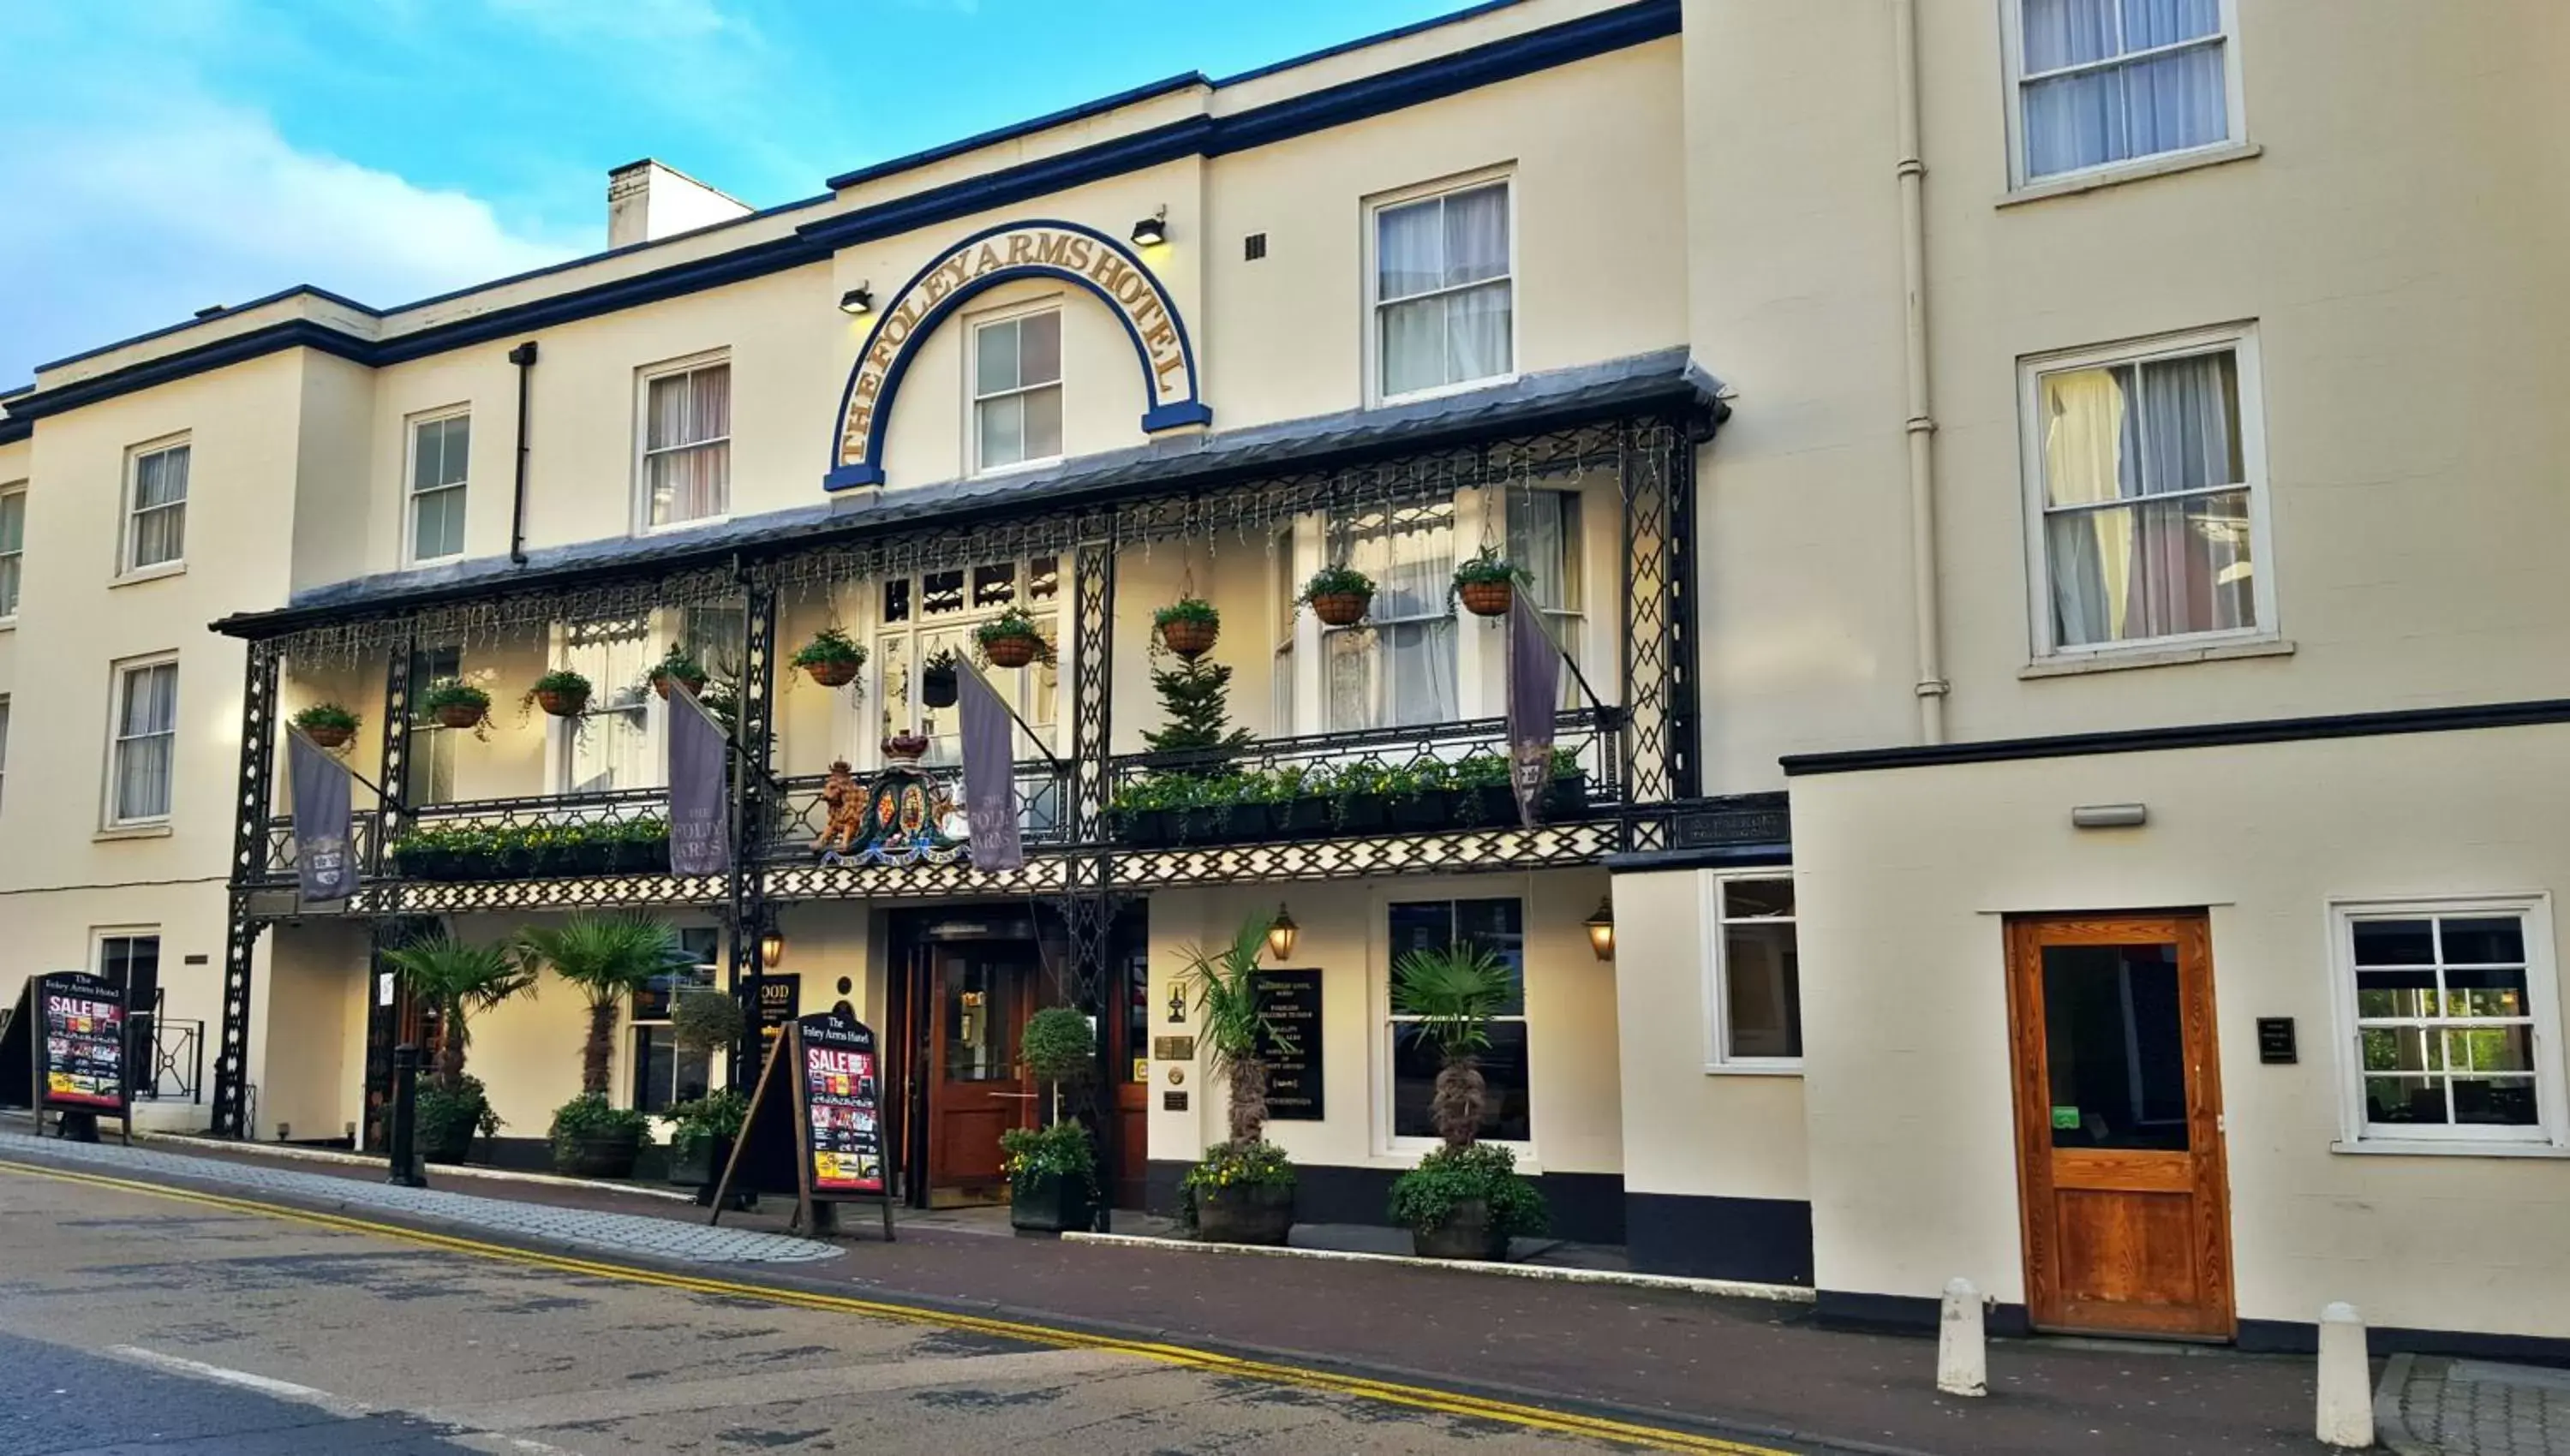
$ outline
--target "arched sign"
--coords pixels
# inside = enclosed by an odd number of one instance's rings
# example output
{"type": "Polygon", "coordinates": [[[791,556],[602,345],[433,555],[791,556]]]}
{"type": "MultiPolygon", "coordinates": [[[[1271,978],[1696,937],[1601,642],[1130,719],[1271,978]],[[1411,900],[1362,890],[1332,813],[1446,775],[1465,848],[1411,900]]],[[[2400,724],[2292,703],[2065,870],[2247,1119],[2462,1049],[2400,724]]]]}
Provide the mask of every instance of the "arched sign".
{"type": "Polygon", "coordinates": [[[1029,277],[1053,277],[1076,284],[1101,300],[1125,327],[1142,371],[1149,406],[1140,420],[1144,432],[1211,423],[1211,412],[1201,401],[1191,343],[1168,291],[1129,249],[1104,234],[1072,222],[1030,220],[999,225],[964,239],[918,272],[888,301],[857,360],[842,400],[832,462],[823,486],[833,491],[884,483],[883,445],[895,393],[921,342],[968,298],[998,284],[1029,277]]]}

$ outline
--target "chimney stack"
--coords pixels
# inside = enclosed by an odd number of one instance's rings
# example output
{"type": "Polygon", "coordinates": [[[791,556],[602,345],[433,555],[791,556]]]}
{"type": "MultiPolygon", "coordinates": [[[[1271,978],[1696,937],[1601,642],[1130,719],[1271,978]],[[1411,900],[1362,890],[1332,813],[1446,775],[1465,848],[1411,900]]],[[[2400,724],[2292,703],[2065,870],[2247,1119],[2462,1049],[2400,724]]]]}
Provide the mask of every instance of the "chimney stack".
{"type": "Polygon", "coordinates": [[[753,210],[747,205],[647,157],[611,171],[608,189],[610,249],[657,240],[745,215],[753,210]]]}

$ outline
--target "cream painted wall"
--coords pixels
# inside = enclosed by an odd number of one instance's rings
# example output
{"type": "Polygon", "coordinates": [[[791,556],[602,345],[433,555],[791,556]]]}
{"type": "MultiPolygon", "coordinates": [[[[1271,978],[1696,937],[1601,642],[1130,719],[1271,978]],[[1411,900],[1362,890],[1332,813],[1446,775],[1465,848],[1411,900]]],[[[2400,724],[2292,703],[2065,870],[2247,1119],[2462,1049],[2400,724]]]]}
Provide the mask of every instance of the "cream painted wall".
{"type": "MultiPolygon", "coordinates": [[[[182,883],[150,886],[0,892],[0,1005],[14,1005],[28,976],[56,970],[97,969],[95,937],[98,930],[157,930],[162,938],[161,980],[167,1021],[202,1020],[207,1030],[205,1069],[210,1097],[215,1047],[218,1043],[227,905],[220,883],[182,883]],[[204,956],[204,964],[187,964],[189,956],[204,956]]],[[[256,955],[262,967],[268,954],[263,941],[256,955]]],[[[13,794],[18,774],[10,775],[13,794]]]]}
{"type": "MultiPolygon", "coordinates": [[[[1389,992],[1385,920],[1391,902],[1517,896],[1524,901],[1532,1153],[1520,1163],[1529,1171],[1618,1173],[1620,1153],[1615,1006],[1608,967],[1596,961],[1581,924],[1606,887],[1603,873],[1582,871],[1380,883],[1297,885],[1284,897],[1302,930],[1289,967],[1323,969],[1324,1122],[1270,1122],[1266,1137],[1306,1164],[1400,1168],[1415,1164],[1420,1149],[1392,1147],[1381,1049],[1389,992]]],[[[1161,1008],[1188,960],[1184,949],[1192,940],[1225,946],[1244,917],[1273,918],[1276,886],[1155,892],[1150,907],[1150,1002],[1161,1008]]],[[[1189,1161],[1227,1135],[1226,1099],[1201,1042],[1197,1059],[1181,1066],[1193,1095],[1186,1113],[1167,1112],[1155,1096],[1148,1112],[1151,1159],[1189,1161]]],[[[1185,1029],[1153,1019],[1153,1036],[1201,1033],[1192,1000],[1185,1029]]],[[[1149,1084],[1157,1091],[1169,1090],[1168,1063],[1152,1063],[1149,1084]]]]}
{"type": "MultiPolygon", "coordinates": [[[[2001,935],[2003,912],[2210,906],[2239,1314],[2245,1318],[2311,1322],[2328,1300],[2354,1300],[2373,1326],[2570,1334],[2570,1165],[2549,1158],[2342,1155],[2328,910],[2330,899],[2570,892],[2569,730],[2548,726],[1797,778],[1794,795],[1817,1268],[1826,1288],[1931,1297],[1957,1274],[2003,1301],[2023,1298],[2001,935]],[[2074,831],[2073,804],[2145,802],[2151,823],[2134,831],[2074,831]],[[2295,1016],[2303,1059],[2290,1067],[2259,1063],[2254,1020],[2295,1016]]],[[[2558,1060],[2561,1027],[2545,1027],[2536,1046],[2558,1060]]]]}
{"type": "Polygon", "coordinates": [[[258,1070],[254,1138],[276,1139],[283,1124],[297,1141],[337,1138],[362,1117],[365,1012],[369,993],[367,932],[362,922],[317,920],[278,926],[266,937],[264,973],[253,979],[252,1056],[258,1070]]]}
{"type": "Polygon", "coordinates": [[[1617,874],[1611,882],[1617,946],[1613,968],[1622,1114],[1623,1170],[1627,1192],[1802,1201],[1810,1196],[1801,1075],[1708,1070],[1713,923],[1717,908],[1710,871],[1617,874]]]}

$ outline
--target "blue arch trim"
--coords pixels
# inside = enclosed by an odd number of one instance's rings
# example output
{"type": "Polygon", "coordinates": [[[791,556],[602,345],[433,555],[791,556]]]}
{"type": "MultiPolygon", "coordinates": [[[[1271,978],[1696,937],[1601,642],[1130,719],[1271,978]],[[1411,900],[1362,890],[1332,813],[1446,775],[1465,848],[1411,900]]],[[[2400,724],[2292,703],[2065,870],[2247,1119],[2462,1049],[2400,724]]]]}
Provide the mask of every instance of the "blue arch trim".
{"type": "Polygon", "coordinates": [[[882,484],[885,480],[882,452],[897,391],[922,342],[967,301],[995,285],[1032,277],[1050,277],[1078,285],[1099,299],[1123,326],[1140,367],[1150,403],[1139,423],[1145,433],[1211,423],[1211,411],[1201,401],[1196,360],[1190,334],[1166,286],[1128,246],[1093,228],[1056,218],[1021,218],[987,228],[942,248],[885,301],[880,318],[857,353],[836,413],[830,444],[831,467],[822,482],[828,492],[882,484]],[[841,456],[856,388],[883,332],[923,283],[953,256],[995,236],[1030,228],[1045,228],[1079,236],[1102,248],[1143,278],[1177,338],[1185,382],[1183,391],[1164,391],[1152,366],[1150,351],[1122,303],[1086,273],[1044,262],[1004,263],[954,289],[919,316],[886,364],[865,438],[862,460],[848,464],[841,456]]]}

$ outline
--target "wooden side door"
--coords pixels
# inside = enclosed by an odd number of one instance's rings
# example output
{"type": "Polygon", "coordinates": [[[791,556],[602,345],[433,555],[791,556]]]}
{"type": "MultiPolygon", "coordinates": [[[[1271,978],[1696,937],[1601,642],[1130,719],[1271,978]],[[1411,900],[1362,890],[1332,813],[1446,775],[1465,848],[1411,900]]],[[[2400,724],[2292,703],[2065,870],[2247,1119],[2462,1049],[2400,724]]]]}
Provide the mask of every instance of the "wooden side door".
{"type": "Polygon", "coordinates": [[[1111,1208],[1139,1210],[1145,1206],[1147,1186],[1149,1012],[1146,941],[1126,949],[1120,958],[1120,974],[1115,995],[1111,996],[1109,1068],[1113,1081],[1113,1106],[1116,1119],[1115,1160],[1109,1193],[1111,1208]]]}
{"type": "Polygon", "coordinates": [[[2036,1327],[2062,1331],[2229,1339],[2235,1328],[2209,925],[2202,911],[2014,917],[2007,924],[2009,1002],[2029,1314],[2036,1327]]]}
{"type": "Polygon", "coordinates": [[[1004,1130],[1031,1125],[1036,1090],[1024,1079],[1018,1060],[1020,1036],[1030,1011],[1035,978],[1031,947],[1009,942],[965,942],[937,946],[933,954],[928,1129],[929,1197],[933,1207],[1005,1200],[1008,1193],[999,1138],[1004,1130]]]}

